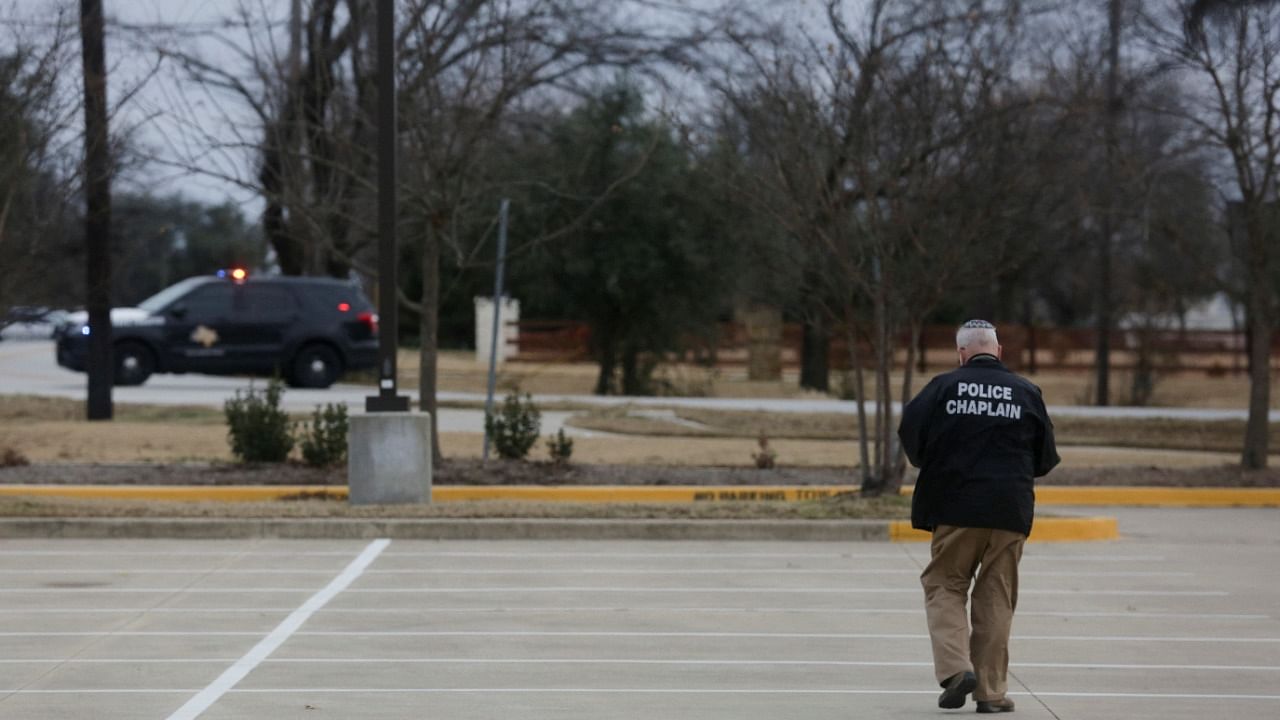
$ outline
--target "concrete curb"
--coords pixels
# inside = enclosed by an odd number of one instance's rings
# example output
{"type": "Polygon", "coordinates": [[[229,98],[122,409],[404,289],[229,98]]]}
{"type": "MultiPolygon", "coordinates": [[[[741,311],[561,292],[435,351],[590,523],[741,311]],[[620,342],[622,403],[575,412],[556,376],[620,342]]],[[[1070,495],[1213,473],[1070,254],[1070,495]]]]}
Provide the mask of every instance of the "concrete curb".
{"type": "MultiPolygon", "coordinates": [[[[332,518],[300,519],[202,518],[0,518],[0,538],[118,539],[123,538],[222,539],[270,538],[293,539],[366,539],[377,538],[443,540],[618,540],[819,541],[879,541],[912,542],[928,541],[930,534],[912,530],[908,521],[863,520],[815,520],[793,521],[759,520],[611,520],[589,519],[366,519],[332,518]]],[[[1108,540],[1119,538],[1116,518],[1046,518],[1037,520],[1029,542],[1061,542],[1108,540]]]]}
{"type": "MultiPolygon", "coordinates": [[[[857,491],[853,486],[828,485],[816,486],[473,486],[437,485],[430,490],[434,502],[491,500],[599,503],[678,503],[716,501],[770,501],[791,502],[820,499],[857,491]]],[[[347,498],[348,488],[341,485],[235,486],[133,485],[0,485],[0,495],[15,495],[74,498],[191,501],[268,501],[290,498],[314,497],[347,498]]],[[[1079,487],[1047,485],[1036,488],[1037,506],[1059,505],[1185,507],[1280,507],[1280,488],[1079,487]]],[[[905,487],[901,493],[911,495],[912,487],[905,487]]]]}
{"type": "Polygon", "coordinates": [[[63,538],[86,539],[128,538],[216,539],[271,538],[296,539],[366,539],[377,538],[441,540],[563,540],[614,540],[618,539],[677,540],[864,541],[886,541],[890,539],[889,521],[647,520],[548,519],[334,519],[86,518],[0,518],[0,538],[63,538]]]}

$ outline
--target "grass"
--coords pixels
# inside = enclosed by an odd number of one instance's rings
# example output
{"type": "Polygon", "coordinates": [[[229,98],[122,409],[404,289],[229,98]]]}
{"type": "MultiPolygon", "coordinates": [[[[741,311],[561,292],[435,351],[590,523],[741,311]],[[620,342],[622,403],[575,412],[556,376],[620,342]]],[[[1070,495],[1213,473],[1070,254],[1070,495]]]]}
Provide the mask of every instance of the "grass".
{"type": "MultiPolygon", "coordinates": [[[[806,414],[732,411],[710,409],[672,408],[673,417],[701,426],[693,427],[652,415],[638,416],[628,414],[628,408],[618,407],[587,412],[570,418],[569,425],[583,429],[621,434],[672,437],[754,438],[764,435],[770,439],[849,440],[857,436],[857,419],[855,415],[835,413],[806,414]]],[[[1127,419],[1106,419],[1062,417],[1055,420],[1055,433],[1059,446],[1093,446],[1234,452],[1242,450],[1245,422],[1239,420],[1127,419]]],[[[1271,425],[1271,452],[1280,454],[1280,423],[1271,425]]]]}
{"type": "MultiPolygon", "coordinates": [[[[748,381],[744,367],[707,368],[691,364],[661,367],[661,378],[677,393],[701,396],[759,398],[811,398],[824,396],[799,388],[797,369],[787,369],[778,381],[748,381]]],[[[1202,371],[1157,374],[1152,405],[1174,407],[1241,408],[1248,406],[1249,379],[1243,373],[1210,376],[1202,371]]],[[[499,394],[504,395],[514,388],[534,394],[592,394],[599,368],[592,363],[537,363],[519,362],[500,365],[498,377],[499,394]]],[[[487,386],[487,365],[477,361],[473,351],[442,351],[438,359],[438,385],[441,390],[483,393],[487,386]]],[[[1029,378],[1043,389],[1045,400],[1051,405],[1079,405],[1092,403],[1094,375],[1087,371],[1056,371],[1036,373],[1029,378]]],[[[398,357],[399,382],[403,389],[417,388],[419,361],[416,351],[402,349],[398,357]]],[[[1112,404],[1124,404],[1132,378],[1131,373],[1116,371],[1111,376],[1112,404]]],[[[929,377],[953,368],[941,362],[951,360],[947,354],[932,352],[929,357],[937,361],[923,374],[915,374],[914,386],[918,390],[929,377]]],[[[895,399],[901,396],[901,373],[893,373],[891,380],[895,399]]],[[[1272,407],[1280,405],[1280,383],[1272,383],[1272,407]]],[[[840,386],[840,372],[832,371],[831,387],[833,394],[840,386]]]]}
{"type": "MultiPolygon", "coordinates": [[[[86,401],[65,398],[23,395],[0,395],[0,422],[75,422],[84,421],[86,417],[86,401]]],[[[202,406],[171,405],[144,405],[117,403],[113,407],[115,420],[134,423],[221,424],[226,420],[221,410],[202,406]]]]}
{"type": "MultiPolygon", "coordinates": [[[[573,462],[595,463],[704,466],[751,466],[758,436],[767,435],[782,467],[853,466],[857,464],[856,417],[846,414],[769,413],[672,407],[665,417],[646,407],[644,416],[631,413],[625,406],[587,410],[569,419],[572,426],[614,434],[610,436],[575,438],[573,462]]],[[[203,407],[118,404],[113,423],[85,422],[82,401],[26,396],[0,396],[0,451],[13,450],[11,465],[20,462],[19,457],[37,463],[231,461],[222,411],[203,407]]],[[[1201,421],[1162,419],[1110,419],[1058,418],[1057,433],[1060,446],[1100,454],[1094,448],[1168,450],[1234,453],[1241,449],[1243,421],[1201,421]]],[[[481,453],[481,436],[469,433],[442,433],[440,440],[446,457],[476,457],[481,453]]],[[[1148,458],[1115,457],[1116,449],[1088,460],[1089,464],[1161,464],[1173,461],[1148,452],[1148,458]]],[[[1273,427],[1271,449],[1280,453],[1280,427],[1273,427]]],[[[545,458],[545,442],[535,445],[533,459],[545,458]]],[[[299,413],[295,421],[310,417],[299,413]]]]}
{"type": "Polygon", "coordinates": [[[896,496],[864,499],[854,495],[791,503],[746,502],[742,503],[718,502],[683,504],[585,504],[487,501],[377,506],[356,506],[317,493],[297,500],[264,503],[166,502],[145,502],[14,497],[0,498],[0,517],[153,517],[220,518],[440,518],[686,519],[709,520],[826,520],[853,519],[907,519],[910,514],[910,498],[896,496]]]}

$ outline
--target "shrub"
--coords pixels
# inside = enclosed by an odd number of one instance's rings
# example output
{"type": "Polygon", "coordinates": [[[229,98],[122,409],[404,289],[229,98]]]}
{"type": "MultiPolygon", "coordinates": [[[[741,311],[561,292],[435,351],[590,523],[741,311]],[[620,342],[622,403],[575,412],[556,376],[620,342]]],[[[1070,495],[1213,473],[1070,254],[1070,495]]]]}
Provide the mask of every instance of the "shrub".
{"type": "Polygon", "coordinates": [[[237,389],[234,397],[224,402],[224,412],[228,426],[228,440],[234,455],[244,462],[284,462],[294,444],[288,416],[279,406],[283,388],[279,379],[272,379],[263,393],[255,392],[252,382],[246,394],[237,389]]]}
{"type": "Polygon", "coordinates": [[[348,449],[348,411],[345,403],[326,403],[323,408],[317,406],[313,412],[311,423],[298,423],[299,443],[303,459],[306,464],[315,467],[329,467],[341,465],[346,461],[348,449]]]}
{"type": "Polygon", "coordinates": [[[771,469],[775,468],[777,455],[776,451],[769,447],[767,436],[762,433],[758,438],[759,451],[752,454],[752,457],[758,469],[771,469]]]}
{"type": "Polygon", "coordinates": [[[548,438],[547,443],[549,454],[553,462],[558,465],[568,464],[572,454],[573,448],[573,440],[565,435],[562,427],[555,435],[548,438]]]}
{"type": "Polygon", "coordinates": [[[20,451],[11,447],[4,447],[0,452],[0,468],[7,467],[16,467],[29,465],[31,461],[20,451]]]}
{"type": "Polygon", "coordinates": [[[531,396],[526,394],[523,402],[517,392],[508,394],[497,414],[486,413],[485,422],[485,429],[500,457],[507,459],[523,459],[538,439],[540,430],[540,412],[532,402],[531,396]]]}

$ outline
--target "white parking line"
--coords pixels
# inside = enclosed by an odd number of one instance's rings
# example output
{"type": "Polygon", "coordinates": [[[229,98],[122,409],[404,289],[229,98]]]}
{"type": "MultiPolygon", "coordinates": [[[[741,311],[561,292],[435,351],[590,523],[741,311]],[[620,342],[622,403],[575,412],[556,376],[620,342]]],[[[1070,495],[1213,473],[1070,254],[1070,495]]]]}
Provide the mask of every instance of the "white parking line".
{"type": "MultiPolygon", "coordinates": [[[[554,592],[577,593],[709,593],[765,594],[907,594],[918,595],[921,591],[919,587],[884,588],[834,587],[768,587],[754,586],[732,587],[646,587],[592,586],[477,586],[471,587],[373,588],[352,589],[352,593],[416,593],[435,594],[458,593],[545,593],[554,592]]],[[[1231,593],[1224,591],[1170,591],[1128,590],[1095,590],[1073,589],[1047,590],[1030,589],[1020,591],[1021,596],[1045,595],[1056,596],[1068,595],[1083,596],[1124,596],[1225,597],[1231,593]]]]}
{"type": "MultiPolygon", "coordinates": [[[[917,587],[886,588],[834,587],[778,587],[756,586],[728,587],[657,587],[635,586],[481,586],[468,587],[352,588],[347,593],[375,594],[538,593],[626,593],[649,594],[657,593],[762,594],[908,594],[917,595],[922,591],[917,587]]],[[[286,587],[185,587],[84,587],[0,588],[0,594],[125,594],[198,592],[205,595],[218,594],[306,593],[306,588],[286,587]]],[[[1147,597],[1224,597],[1231,594],[1226,591],[1174,591],[1123,589],[1101,590],[1071,589],[1031,589],[1019,591],[1021,596],[1049,595],[1147,597]]]]}
{"type": "MultiPolygon", "coordinates": [[[[876,667],[933,667],[933,662],[919,661],[779,660],[603,658],[428,658],[394,657],[386,658],[332,657],[312,658],[298,657],[280,658],[273,657],[262,660],[262,665],[313,664],[430,664],[459,665],[608,665],[685,666],[876,667]]],[[[1029,668],[1046,669],[1123,670],[1148,671],[1153,670],[1243,672],[1280,672],[1280,666],[1180,664],[1052,663],[1027,662],[1010,665],[1012,672],[1029,668]]],[[[93,665],[174,664],[201,664],[231,662],[236,658],[91,658],[51,659],[0,659],[0,664],[84,664],[93,665]]]]}
{"type": "MultiPolygon", "coordinates": [[[[322,614],[363,614],[378,615],[401,614],[500,614],[504,615],[533,614],[576,614],[597,612],[609,614],[658,612],[667,613],[754,614],[906,615],[923,617],[924,609],[891,608],[795,607],[677,607],[577,606],[522,606],[517,607],[507,606],[479,607],[337,607],[327,606],[318,612],[322,614]]],[[[90,614],[134,614],[145,613],[190,615],[197,614],[243,614],[288,613],[294,611],[293,607],[163,607],[81,608],[11,608],[0,608],[0,615],[51,614],[83,615],[90,614]]],[[[1088,618],[1240,620],[1267,620],[1273,617],[1265,614],[1199,613],[1119,611],[1114,612],[1066,611],[1038,611],[1018,610],[1017,617],[1088,618]]]]}
{"type": "MultiPolygon", "coordinates": [[[[444,557],[467,558],[576,558],[609,560],[617,558],[690,559],[766,559],[770,558],[858,560],[865,559],[904,559],[911,546],[904,546],[903,551],[889,553],[874,551],[869,552],[849,551],[827,552],[779,553],[725,552],[715,548],[702,553],[643,552],[606,553],[562,551],[421,551],[399,550],[386,553],[388,558],[413,557],[433,558],[444,557]]],[[[1085,554],[1066,554],[1060,555],[1028,552],[1024,555],[1023,562],[1051,561],[1120,562],[1164,562],[1167,558],[1162,555],[1117,555],[1101,552],[1097,555],[1085,554]]]]}
{"type": "MultiPolygon", "coordinates": [[[[790,696],[823,695],[857,696],[866,695],[937,695],[937,690],[903,689],[853,689],[741,688],[733,689],[711,688],[495,688],[487,687],[465,688],[350,688],[301,687],[297,688],[238,688],[229,690],[227,694],[308,694],[312,695],[331,694],[369,695],[406,694],[466,695],[519,694],[553,695],[562,694],[636,695],[777,695],[790,696]]],[[[1034,697],[1049,697],[1095,699],[1156,699],[1251,700],[1280,701],[1279,694],[1147,693],[1055,692],[1035,692],[1034,697]]],[[[0,689],[0,693],[21,695],[116,694],[169,694],[192,691],[188,689],[84,689],[0,689]]],[[[1032,696],[1029,692],[1010,691],[1011,696],[1032,696]]]]}
{"type": "MultiPolygon", "coordinates": [[[[892,552],[825,551],[782,553],[725,552],[711,547],[707,552],[624,552],[614,553],[558,551],[422,551],[397,550],[384,553],[384,558],[426,558],[595,559],[609,561],[619,559],[674,559],[681,560],[714,559],[819,559],[849,561],[868,559],[890,559],[901,560],[907,557],[907,550],[892,552]]],[[[291,549],[239,551],[229,550],[156,551],[109,550],[87,548],[72,550],[0,550],[0,557],[46,556],[51,557],[269,557],[347,557],[349,553],[341,551],[291,549]]],[[[1163,555],[1066,554],[1062,555],[1046,554],[1042,551],[1033,555],[1028,551],[1022,563],[1077,561],[1097,563],[1138,562],[1143,563],[1167,561],[1163,555]]]]}
{"type": "MultiPolygon", "coordinates": [[[[722,638],[842,639],[929,640],[928,634],[906,633],[715,632],[665,631],[486,631],[474,630],[418,631],[403,630],[387,631],[356,630],[352,631],[302,631],[290,626],[280,643],[290,635],[317,637],[551,637],[722,638]]],[[[1280,637],[1138,636],[1105,635],[1101,636],[1069,635],[1016,635],[1013,641],[1080,642],[1136,642],[1280,644],[1280,637]]],[[[18,631],[0,633],[0,637],[229,637],[256,636],[261,633],[241,631],[18,631]]],[[[291,624],[301,608],[278,626],[270,637],[291,624]]],[[[306,610],[307,618],[315,610],[306,610]]]]}
{"type": "MultiPolygon", "coordinates": [[[[920,576],[919,569],[831,569],[780,568],[650,569],[574,568],[554,569],[475,569],[421,568],[417,569],[388,569],[367,571],[365,575],[402,576],[438,576],[442,575],[479,576],[530,575],[534,576],[577,575],[629,576],[780,575],[876,576],[885,575],[920,576]]],[[[333,570],[287,568],[219,569],[210,568],[171,569],[49,568],[6,570],[0,568],[0,575],[23,576],[72,575],[77,577],[109,575],[141,576],[158,575],[200,575],[215,571],[219,576],[238,575],[293,575],[300,576],[331,575],[333,570]]],[[[1021,577],[1115,578],[1120,577],[1190,577],[1194,573],[1179,571],[1023,571],[1021,577]]]]}
{"type": "Polygon", "coordinates": [[[301,627],[312,614],[349,586],[377,557],[391,542],[386,539],[379,539],[372,542],[336,577],[324,588],[313,595],[243,656],[211,683],[169,716],[169,720],[190,720],[199,716],[264,660],[301,627]]]}
{"type": "Polygon", "coordinates": [[[269,551],[244,551],[228,550],[206,551],[159,551],[155,552],[122,550],[98,550],[85,548],[74,550],[0,550],[0,557],[46,556],[51,557],[210,557],[221,558],[260,557],[349,557],[350,553],[342,551],[289,550],[269,551]]]}
{"type": "MultiPolygon", "coordinates": [[[[702,638],[767,638],[929,640],[928,634],[904,633],[811,633],[713,632],[613,631],[309,631],[302,631],[299,636],[332,637],[393,637],[397,636],[418,637],[619,637],[660,638],[679,637],[702,638]]],[[[1280,643],[1280,637],[1250,637],[1244,638],[1180,636],[1146,636],[1016,635],[1014,641],[1091,642],[1160,642],[1265,644],[1280,643]]]]}

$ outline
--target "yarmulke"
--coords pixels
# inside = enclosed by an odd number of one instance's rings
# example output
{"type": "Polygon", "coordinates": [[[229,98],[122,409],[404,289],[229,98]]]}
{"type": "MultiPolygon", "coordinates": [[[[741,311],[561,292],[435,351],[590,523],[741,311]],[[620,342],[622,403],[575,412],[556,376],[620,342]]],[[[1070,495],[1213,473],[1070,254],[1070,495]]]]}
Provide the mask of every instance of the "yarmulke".
{"type": "Polygon", "coordinates": [[[995,326],[991,323],[987,321],[979,319],[973,319],[964,323],[961,327],[963,329],[995,329],[995,326]]]}

